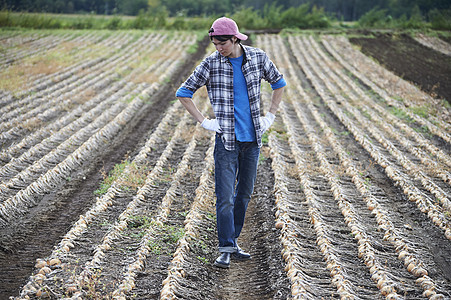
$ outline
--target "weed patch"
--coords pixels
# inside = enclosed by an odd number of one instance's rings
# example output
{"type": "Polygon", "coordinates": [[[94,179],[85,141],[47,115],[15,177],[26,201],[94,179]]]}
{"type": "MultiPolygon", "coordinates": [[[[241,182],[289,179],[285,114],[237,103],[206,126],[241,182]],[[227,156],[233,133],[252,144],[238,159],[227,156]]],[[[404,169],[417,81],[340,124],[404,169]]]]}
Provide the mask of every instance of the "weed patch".
{"type": "Polygon", "coordinates": [[[114,183],[126,190],[131,189],[136,189],[144,184],[146,178],[147,172],[147,168],[142,166],[138,166],[134,163],[126,160],[119,164],[115,165],[112,171],[110,171],[108,175],[104,172],[102,172],[104,179],[100,184],[100,187],[94,193],[100,196],[106,193],[113,184],[114,183]]]}

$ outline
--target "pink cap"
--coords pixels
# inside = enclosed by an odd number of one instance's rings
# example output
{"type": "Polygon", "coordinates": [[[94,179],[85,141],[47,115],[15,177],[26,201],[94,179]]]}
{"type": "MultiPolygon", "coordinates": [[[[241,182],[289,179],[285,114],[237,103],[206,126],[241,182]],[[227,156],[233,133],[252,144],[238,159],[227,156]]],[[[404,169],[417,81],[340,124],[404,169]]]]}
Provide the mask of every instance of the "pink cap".
{"type": "Polygon", "coordinates": [[[213,22],[211,29],[209,31],[209,36],[226,35],[232,35],[240,39],[241,40],[245,40],[249,37],[248,36],[239,32],[238,27],[235,21],[229,18],[223,17],[221,17],[213,22]]]}

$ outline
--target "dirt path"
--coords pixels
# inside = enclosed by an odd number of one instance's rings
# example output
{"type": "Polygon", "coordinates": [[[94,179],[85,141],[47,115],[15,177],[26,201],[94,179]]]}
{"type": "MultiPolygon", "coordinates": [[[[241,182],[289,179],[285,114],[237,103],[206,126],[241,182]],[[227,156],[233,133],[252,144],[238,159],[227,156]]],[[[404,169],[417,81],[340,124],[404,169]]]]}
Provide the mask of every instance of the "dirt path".
{"type": "Polygon", "coordinates": [[[231,265],[229,270],[220,271],[219,282],[219,288],[217,288],[217,299],[222,299],[226,300],[239,299],[247,300],[256,299],[286,299],[289,294],[288,286],[289,286],[288,280],[283,269],[283,262],[280,255],[281,250],[280,243],[278,243],[278,233],[274,226],[274,211],[272,202],[273,196],[272,188],[274,185],[274,181],[269,159],[264,156],[269,154],[262,153],[266,160],[259,166],[258,173],[258,177],[255,189],[255,194],[249,205],[243,230],[238,242],[241,248],[248,252],[252,255],[252,259],[248,261],[232,261],[231,265]]]}

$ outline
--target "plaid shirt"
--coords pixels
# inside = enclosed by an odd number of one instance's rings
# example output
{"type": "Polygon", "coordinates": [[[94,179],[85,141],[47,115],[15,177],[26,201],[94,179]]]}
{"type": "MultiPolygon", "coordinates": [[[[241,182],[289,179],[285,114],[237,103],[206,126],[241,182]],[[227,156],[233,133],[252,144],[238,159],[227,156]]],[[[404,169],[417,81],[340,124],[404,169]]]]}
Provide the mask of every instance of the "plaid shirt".
{"type": "MultiPolygon", "coordinates": [[[[180,86],[194,92],[204,85],[206,85],[210,101],[215,115],[222,130],[221,138],[227,150],[235,150],[235,120],[234,116],[233,81],[233,67],[229,60],[216,51],[201,62],[190,76],[182,85],[180,86]]],[[[244,51],[244,55],[242,69],[247,85],[251,114],[256,134],[258,146],[262,146],[261,138],[263,133],[260,121],[260,108],[261,78],[272,84],[280,80],[283,76],[266,54],[260,49],[242,45],[244,51]]]]}

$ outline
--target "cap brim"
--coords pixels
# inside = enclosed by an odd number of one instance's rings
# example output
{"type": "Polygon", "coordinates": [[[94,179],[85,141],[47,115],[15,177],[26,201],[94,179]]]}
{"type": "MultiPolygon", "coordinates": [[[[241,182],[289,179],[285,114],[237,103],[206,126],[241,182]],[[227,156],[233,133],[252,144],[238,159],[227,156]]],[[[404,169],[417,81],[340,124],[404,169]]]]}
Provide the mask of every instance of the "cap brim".
{"type": "Polygon", "coordinates": [[[248,36],[244,34],[240,33],[238,33],[234,36],[241,40],[247,40],[248,38],[248,36]]]}

